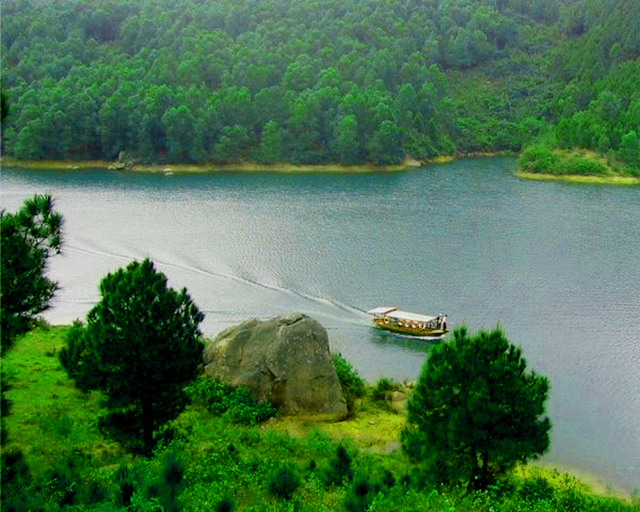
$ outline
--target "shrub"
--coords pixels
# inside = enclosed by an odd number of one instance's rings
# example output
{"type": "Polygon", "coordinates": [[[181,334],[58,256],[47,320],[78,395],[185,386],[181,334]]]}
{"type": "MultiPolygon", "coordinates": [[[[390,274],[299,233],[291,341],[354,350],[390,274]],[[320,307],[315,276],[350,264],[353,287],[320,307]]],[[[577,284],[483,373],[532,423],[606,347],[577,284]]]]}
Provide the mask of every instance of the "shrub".
{"type": "Polygon", "coordinates": [[[248,388],[240,387],[234,388],[221,381],[205,377],[200,377],[187,388],[187,392],[192,401],[203,404],[211,413],[225,417],[235,424],[254,425],[274,416],[277,411],[267,399],[262,402],[256,401],[248,388]]]}
{"type": "Polygon", "coordinates": [[[289,465],[284,464],[272,472],[269,477],[268,486],[269,492],[274,496],[287,500],[291,499],[296,489],[300,486],[301,482],[300,477],[295,469],[289,465]]]}
{"type": "Polygon", "coordinates": [[[215,510],[217,511],[215,512],[232,512],[235,508],[235,504],[232,499],[228,497],[224,497],[216,506],[215,510]]]}
{"type": "Polygon", "coordinates": [[[136,489],[135,481],[127,465],[123,462],[114,475],[114,480],[118,488],[118,492],[117,501],[119,506],[127,507],[131,504],[131,500],[136,489]]]}
{"type": "Polygon", "coordinates": [[[227,410],[224,416],[230,419],[233,424],[254,425],[262,422],[275,415],[276,410],[267,399],[260,403],[255,400],[249,389],[240,387],[235,389],[227,398],[227,410]]]}
{"type": "Polygon", "coordinates": [[[387,469],[385,469],[383,473],[382,482],[382,483],[387,489],[391,489],[395,484],[396,480],[392,472],[387,469]]]}
{"type": "Polygon", "coordinates": [[[186,469],[184,463],[177,453],[175,449],[169,452],[165,461],[162,473],[162,482],[169,492],[172,501],[182,491],[185,485],[184,478],[186,469]]]}
{"type": "Polygon", "coordinates": [[[340,382],[347,404],[350,416],[354,411],[355,399],[362,398],[365,394],[365,383],[360,377],[358,373],[348,361],[342,357],[341,353],[334,353],[332,357],[338,378],[340,382]]]}
{"type": "Polygon", "coordinates": [[[392,380],[387,378],[383,378],[379,379],[374,388],[372,392],[372,397],[374,401],[379,401],[383,402],[386,400],[386,396],[388,392],[394,390],[395,386],[392,380]]]}
{"type": "Polygon", "coordinates": [[[368,511],[372,504],[375,497],[380,491],[379,485],[372,485],[367,477],[362,476],[356,479],[346,495],[344,503],[345,508],[350,512],[364,512],[368,511]]]}
{"type": "Polygon", "coordinates": [[[545,478],[540,476],[532,479],[527,479],[519,490],[519,494],[523,500],[531,504],[545,500],[551,500],[554,496],[554,489],[545,478]]]}
{"type": "Polygon", "coordinates": [[[344,481],[350,481],[352,478],[352,473],[351,464],[352,460],[343,445],[339,445],[336,451],[336,456],[329,461],[329,467],[325,470],[324,477],[325,486],[329,486],[333,485],[338,486],[342,485],[344,481]]]}
{"type": "Polygon", "coordinates": [[[524,150],[521,155],[518,162],[521,170],[528,172],[541,173],[556,173],[558,162],[557,158],[549,147],[539,144],[528,147],[524,150]]]}

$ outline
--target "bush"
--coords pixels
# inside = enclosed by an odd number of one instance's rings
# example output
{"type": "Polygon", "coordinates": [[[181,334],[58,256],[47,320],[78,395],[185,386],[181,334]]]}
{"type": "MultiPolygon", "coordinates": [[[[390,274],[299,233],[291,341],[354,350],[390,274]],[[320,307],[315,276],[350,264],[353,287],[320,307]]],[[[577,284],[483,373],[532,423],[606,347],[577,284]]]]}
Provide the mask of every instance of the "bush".
{"type": "Polygon", "coordinates": [[[271,494],[282,499],[287,500],[291,499],[296,489],[300,486],[301,482],[300,477],[295,469],[289,465],[286,464],[281,466],[271,473],[269,477],[268,488],[271,494]]]}
{"type": "Polygon", "coordinates": [[[386,402],[387,393],[396,389],[396,386],[392,380],[387,378],[380,378],[376,384],[376,385],[372,391],[372,397],[373,401],[380,402],[386,402]]]}
{"type": "Polygon", "coordinates": [[[376,495],[380,492],[380,488],[379,484],[372,484],[367,477],[361,476],[354,480],[353,484],[345,496],[344,507],[350,512],[367,512],[371,506],[376,495]]]}
{"type": "Polygon", "coordinates": [[[557,173],[558,160],[549,147],[538,144],[526,148],[522,153],[518,161],[520,169],[525,172],[540,173],[557,173]]]}
{"type": "Polygon", "coordinates": [[[554,490],[553,488],[546,479],[540,476],[532,479],[527,479],[519,490],[519,494],[523,500],[531,504],[533,504],[545,500],[551,500],[554,496],[554,490]]]}
{"type": "Polygon", "coordinates": [[[347,404],[350,415],[353,415],[354,411],[355,400],[364,396],[366,391],[365,384],[351,364],[338,353],[334,353],[332,357],[338,378],[340,382],[347,404]]]}
{"type": "Polygon", "coordinates": [[[232,423],[246,425],[254,425],[262,422],[275,415],[276,410],[267,399],[260,404],[254,399],[250,389],[240,387],[233,390],[231,394],[227,397],[227,403],[228,407],[224,416],[231,420],[232,423]]]}
{"type": "Polygon", "coordinates": [[[217,511],[215,512],[232,512],[235,508],[235,503],[228,497],[224,497],[216,506],[215,510],[217,511]]]}
{"type": "Polygon", "coordinates": [[[338,486],[342,485],[344,481],[350,481],[352,478],[352,473],[351,464],[352,460],[343,445],[339,445],[336,451],[336,456],[329,461],[329,466],[324,473],[324,482],[326,486],[338,486]]]}
{"type": "Polygon", "coordinates": [[[250,390],[242,387],[234,388],[221,381],[201,376],[186,389],[191,401],[203,404],[211,413],[228,418],[234,424],[254,425],[261,422],[275,415],[277,411],[267,399],[260,403],[254,399],[250,390]]]}

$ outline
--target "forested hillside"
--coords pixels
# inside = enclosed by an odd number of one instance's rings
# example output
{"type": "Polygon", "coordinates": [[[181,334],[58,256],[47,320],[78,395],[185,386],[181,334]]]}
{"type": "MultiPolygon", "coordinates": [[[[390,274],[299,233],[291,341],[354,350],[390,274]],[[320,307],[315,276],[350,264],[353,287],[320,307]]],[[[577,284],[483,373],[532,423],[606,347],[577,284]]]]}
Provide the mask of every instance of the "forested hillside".
{"type": "Polygon", "coordinates": [[[422,160],[436,155],[490,151],[518,151],[539,138],[548,147],[593,149],[627,165],[628,170],[640,167],[640,33],[640,5],[634,0],[252,0],[5,0],[2,7],[2,85],[11,108],[3,127],[3,153],[22,159],[116,159],[122,150],[141,162],[290,162],[310,164],[399,163],[407,156],[422,160]]]}

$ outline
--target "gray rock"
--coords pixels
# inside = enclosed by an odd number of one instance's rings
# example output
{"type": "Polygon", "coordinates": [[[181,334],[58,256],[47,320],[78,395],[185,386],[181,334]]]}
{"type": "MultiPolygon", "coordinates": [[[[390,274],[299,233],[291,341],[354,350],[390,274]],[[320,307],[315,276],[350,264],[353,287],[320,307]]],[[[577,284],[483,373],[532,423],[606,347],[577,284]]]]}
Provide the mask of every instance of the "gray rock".
{"type": "Polygon", "coordinates": [[[393,391],[387,395],[386,399],[389,406],[392,410],[399,413],[403,412],[406,408],[407,400],[408,402],[409,395],[403,392],[397,391],[393,391]]]}
{"type": "Polygon", "coordinates": [[[348,413],[346,402],[335,370],[329,348],[327,332],[318,322],[301,313],[292,313],[264,321],[253,319],[225,330],[214,339],[206,342],[203,359],[205,374],[224,381],[234,386],[247,386],[258,400],[269,399],[282,413],[314,417],[321,420],[338,421],[347,417],[348,413]]]}

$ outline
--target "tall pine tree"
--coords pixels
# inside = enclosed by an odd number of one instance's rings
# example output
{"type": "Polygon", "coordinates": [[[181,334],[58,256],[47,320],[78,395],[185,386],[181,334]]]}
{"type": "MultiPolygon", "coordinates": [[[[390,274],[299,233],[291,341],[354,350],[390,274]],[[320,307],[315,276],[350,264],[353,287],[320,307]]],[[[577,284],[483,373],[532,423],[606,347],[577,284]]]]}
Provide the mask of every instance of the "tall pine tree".
{"type": "Polygon", "coordinates": [[[167,286],[167,278],[155,269],[151,261],[147,259],[142,262],[133,262],[126,267],[106,276],[100,284],[101,300],[88,314],[86,326],[76,325],[71,331],[67,346],[60,354],[62,364],[81,389],[99,389],[105,394],[110,414],[102,424],[115,431],[128,429],[128,434],[141,439],[147,452],[153,447],[153,434],[156,429],[179,414],[186,403],[182,388],[197,375],[203,348],[199,326],[204,317],[185,290],[178,292],[167,286]]]}
{"type": "Polygon", "coordinates": [[[458,328],[451,341],[436,346],[423,368],[420,378],[408,404],[408,425],[402,433],[403,448],[413,460],[424,462],[437,483],[466,482],[471,488],[486,489],[493,479],[518,463],[523,463],[544,453],[549,447],[550,420],[544,415],[549,384],[546,378],[529,371],[519,348],[511,344],[499,329],[470,336],[465,328],[458,328]]]}

